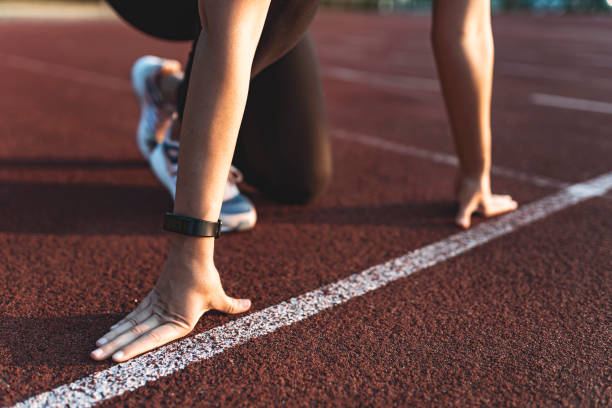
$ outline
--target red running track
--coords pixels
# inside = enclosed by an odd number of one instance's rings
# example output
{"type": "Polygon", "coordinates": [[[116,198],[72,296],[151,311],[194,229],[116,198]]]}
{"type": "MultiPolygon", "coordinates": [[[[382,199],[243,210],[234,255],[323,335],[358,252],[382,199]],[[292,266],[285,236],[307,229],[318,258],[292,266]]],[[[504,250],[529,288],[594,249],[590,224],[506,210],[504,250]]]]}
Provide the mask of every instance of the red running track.
{"type": "MultiPolygon", "coordinates": [[[[609,406],[612,396],[612,261],[612,195],[584,202],[464,254],[314,316],[103,403],[112,406],[249,405],[572,405],[609,406]]],[[[112,366],[88,359],[95,340],[151,289],[165,254],[166,240],[159,227],[162,214],[170,205],[169,198],[150,173],[132,140],[138,111],[127,81],[130,64],[145,52],[185,59],[188,45],[164,43],[142,36],[118,22],[77,23],[5,22],[0,24],[0,146],[0,257],[6,260],[0,268],[0,403],[7,406],[112,366]]],[[[335,172],[332,186],[319,201],[306,207],[280,206],[252,192],[261,220],[253,232],[225,236],[218,244],[217,262],[228,293],[252,298],[255,312],[454,234],[452,190],[453,166],[339,138],[334,139],[335,172]]],[[[594,17],[550,17],[502,16],[495,18],[497,65],[493,115],[495,165],[562,184],[586,180],[611,171],[610,114],[532,105],[531,94],[540,93],[611,103],[612,73],[612,20],[594,17]]],[[[428,85],[436,77],[428,40],[428,17],[320,13],[313,28],[325,75],[324,84],[332,129],[436,152],[453,154],[440,94],[428,85]]],[[[511,193],[524,205],[558,190],[502,175],[494,177],[494,189],[511,193]]],[[[201,320],[195,332],[203,332],[233,319],[212,313],[201,320]]]]}

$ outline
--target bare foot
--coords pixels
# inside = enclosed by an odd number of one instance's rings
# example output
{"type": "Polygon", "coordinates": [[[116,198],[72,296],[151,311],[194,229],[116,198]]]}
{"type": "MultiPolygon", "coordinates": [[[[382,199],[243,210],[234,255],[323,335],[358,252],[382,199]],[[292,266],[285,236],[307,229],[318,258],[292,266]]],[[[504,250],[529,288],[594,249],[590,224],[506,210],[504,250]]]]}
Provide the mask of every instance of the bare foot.
{"type": "Polygon", "coordinates": [[[167,262],[155,288],[134,310],[118,323],[111,327],[111,330],[96,342],[98,348],[90,354],[94,360],[103,360],[110,357],[117,362],[122,362],[182,337],[191,332],[202,315],[210,310],[217,310],[225,313],[236,314],[246,312],[251,306],[249,299],[237,299],[227,296],[222,287],[218,272],[211,262],[201,262],[193,261],[193,251],[182,252],[179,250],[170,252],[167,262]]]}
{"type": "Polygon", "coordinates": [[[463,229],[468,229],[471,224],[471,217],[473,213],[477,212],[485,217],[489,217],[516,210],[518,206],[517,202],[513,200],[511,196],[507,195],[496,195],[491,193],[489,179],[486,177],[481,179],[465,178],[460,179],[457,183],[457,198],[459,205],[459,210],[456,219],[456,224],[463,229]]]}

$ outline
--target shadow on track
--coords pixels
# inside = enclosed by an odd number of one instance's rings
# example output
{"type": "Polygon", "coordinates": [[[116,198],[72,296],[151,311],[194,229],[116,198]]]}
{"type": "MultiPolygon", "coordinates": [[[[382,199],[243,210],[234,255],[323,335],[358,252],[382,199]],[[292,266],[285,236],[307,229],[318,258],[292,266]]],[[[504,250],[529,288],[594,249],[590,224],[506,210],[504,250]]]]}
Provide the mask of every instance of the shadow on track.
{"type": "Polygon", "coordinates": [[[162,231],[163,214],[171,208],[172,204],[167,192],[160,187],[138,186],[126,186],[103,184],[30,183],[0,182],[0,213],[7,215],[0,218],[0,232],[97,235],[102,234],[131,235],[139,234],[148,235],[161,235],[162,231]]]}
{"type": "Polygon", "coordinates": [[[388,226],[413,229],[418,228],[444,228],[453,227],[453,222],[457,207],[456,203],[452,201],[426,201],[389,203],[358,206],[349,206],[339,205],[335,207],[319,207],[315,204],[306,206],[280,206],[257,196],[253,200],[262,220],[268,223],[320,224],[337,225],[349,225],[358,226],[362,225],[381,226],[388,226]]]}
{"type": "Polygon", "coordinates": [[[4,158],[0,160],[0,169],[17,169],[21,168],[30,169],[45,169],[49,168],[56,169],[119,169],[148,168],[149,166],[147,162],[143,160],[119,160],[89,159],[44,158],[22,158],[8,159],[4,158]]]}
{"type": "MultiPolygon", "coordinates": [[[[0,315],[0,373],[11,367],[23,367],[28,368],[43,367],[66,367],[83,364],[94,367],[100,368],[101,363],[90,359],[89,354],[95,346],[95,341],[106,332],[106,329],[124,317],[125,313],[111,313],[104,314],[33,318],[29,317],[19,317],[0,315]]],[[[222,324],[239,317],[230,317],[225,314],[215,311],[209,311],[204,320],[206,326],[201,322],[195,327],[194,334],[222,324]]]]}
{"type": "MultiPolygon", "coordinates": [[[[164,213],[172,209],[172,201],[163,187],[147,186],[127,186],[106,184],[54,183],[23,183],[0,181],[0,213],[8,215],[0,218],[0,232],[23,233],[98,235],[163,235],[161,227],[164,213]]],[[[356,206],[346,206],[342,205],[321,207],[316,203],[304,206],[282,205],[269,200],[260,194],[250,190],[247,194],[254,199],[261,223],[274,224],[282,223],[319,225],[388,226],[411,229],[420,228],[450,228],[456,209],[456,204],[451,201],[436,201],[402,202],[356,206]]],[[[86,163],[79,160],[64,162],[50,160],[37,163],[38,165],[63,167],[67,165],[79,166],[86,163]]],[[[106,166],[101,162],[92,162],[91,166],[106,166]]],[[[133,164],[140,166],[140,161],[133,164]]]]}

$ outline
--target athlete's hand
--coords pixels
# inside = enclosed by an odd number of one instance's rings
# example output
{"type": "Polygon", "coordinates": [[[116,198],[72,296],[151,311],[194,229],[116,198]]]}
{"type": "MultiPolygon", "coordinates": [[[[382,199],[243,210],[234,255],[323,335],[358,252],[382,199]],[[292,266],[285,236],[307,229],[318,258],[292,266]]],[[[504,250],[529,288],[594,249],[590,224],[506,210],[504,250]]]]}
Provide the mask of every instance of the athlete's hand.
{"type": "Polygon", "coordinates": [[[136,308],[122,320],[113,326],[109,332],[99,339],[96,343],[99,348],[91,353],[91,357],[96,360],[103,360],[110,357],[117,362],[122,362],[182,337],[191,332],[202,315],[211,309],[233,314],[246,312],[252,304],[249,300],[232,298],[226,295],[223,289],[218,272],[212,262],[201,261],[202,257],[189,246],[202,238],[176,238],[181,244],[174,244],[162,273],[154,289],[136,308]]]}
{"type": "Polygon", "coordinates": [[[511,196],[507,195],[496,195],[491,193],[489,177],[485,177],[474,179],[465,177],[458,180],[457,185],[457,198],[459,205],[459,210],[456,219],[456,224],[463,229],[469,228],[471,224],[471,217],[473,213],[477,212],[485,217],[489,217],[516,210],[518,206],[517,202],[513,200],[511,196]]]}

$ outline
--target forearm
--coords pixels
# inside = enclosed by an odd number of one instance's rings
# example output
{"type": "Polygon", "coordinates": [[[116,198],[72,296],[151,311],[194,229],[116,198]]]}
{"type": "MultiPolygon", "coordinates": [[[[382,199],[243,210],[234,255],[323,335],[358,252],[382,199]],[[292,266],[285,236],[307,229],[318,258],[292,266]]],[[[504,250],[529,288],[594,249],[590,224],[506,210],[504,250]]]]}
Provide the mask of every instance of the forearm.
{"type": "MultiPolygon", "coordinates": [[[[204,29],[197,44],[182,127],[176,198],[174,212],[211,221],[218,220],[225,185],[246,101],[253,58],[266,16],[268,1],[236,0],[225,0],[221,2],[200,0],[200,7],[204,29]]],[[[202,244],[212,248],[212,240],[200,240],[202,244]]]]}
{"type": "MultiPolygon", "coordinates": [[[[199,0],[198,4],[204,29],[196,51],[182,129],[182,139],[179,154],[179,171],[174,212],[181,214],[213,221],[218,218],[224,189],[246,101],[253,58],[266,17],[269,0],[199,0]]],[[[114,361],[121,362],[188,334],[203,314],[212,309],[234,314],[246,312],[251,306],[250,300],[232,298],[225,293],[213,260],[214,240],[174,234],[168,258],[155,287],[143,302],[131,313],[96,342],[98,347],[91,355],[97,361],[113,356],[114,361]]]]}
{"type": "Polygon", "coordinates": [[[490,6],[488,0],[437,0],[434,4],[432,39],[433,48],[455,145],[460,162],[461,171],[464,176],[475,177],[488,173],[491,163],[491,141],[490,112],[493,72],[494,47],[490,21],[490,6]]]}
{"type": "Polygon", "coordinates": [[[175,212],[213,221],[218,218],[224,189],[247,96],[250,70],[249,57],[237,56],[212,43],[206,34],[202,34],[196,50],[193,69],[182,128],[175,212]]]}

